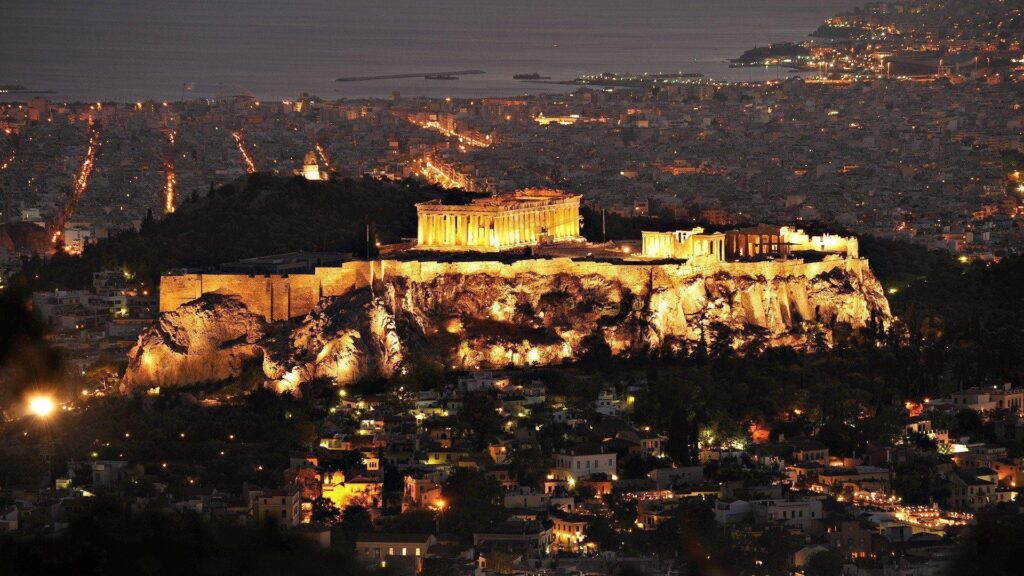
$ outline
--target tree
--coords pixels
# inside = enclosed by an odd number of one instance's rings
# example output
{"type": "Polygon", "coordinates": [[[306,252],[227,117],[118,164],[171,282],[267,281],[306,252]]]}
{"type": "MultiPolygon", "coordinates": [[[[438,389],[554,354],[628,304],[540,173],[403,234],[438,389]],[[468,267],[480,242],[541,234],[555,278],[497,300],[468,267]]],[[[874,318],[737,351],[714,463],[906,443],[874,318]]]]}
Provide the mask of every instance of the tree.
{"type": "Polygon", "coordinates": [[[372,520],[367,510],[363,506],[353,505],[345,507],[342,512],[341,521],[336,525],[343,538],[350,542],[354,542],[358,534],[372,531],[373,527],[372,520]]]}
{"type": "Polygon", "coordinates": [[[479,472],[464,468],[458,468],[445,482],[442,488],[442,496],[447,506],[444,510],[440,520],[444,530],[458,534],[465,539],[471,538],[473,534],[505,519],[507,515],[506,510],[498,503],[502,493],[501,487],[492,479],[479,472]]]}
{"type": "Polygon", "coordinates": [[[341,512],[331,500],[322,497],[314,500],[311,518],[313,522],[327,526],[332,526],[341,521],[341,512]]]}
{"type": "Polygon", "coordinates": [[[601,516],[596,516],[589,521],[586,527],[586,541],[596,543],[601,551],[613,551],[618,549],[621,541],[619,535],[614,529],[611,523],[608,519],[601,516]]]}
{"type": "Polygon", "coordinates": [[[312,543],[280,531],[247,529],[235,523],[206,521],[195,515],[125,514],[115,502],[99,498],[92,515],[72,520],[70,528],[59,535],[0,540],[0,574],[60,574],[124,576],[142,574],[164,575],[181,574],[241,574],[260,576],[288,573],[333,573],[361,575],[366,572],[353,555],[337,550],[324,550],[312,543]]]}
{"type": "Polygon", "coordinates": [[[515,559],[511,553],[499,551],[495,549],[486,554],[488,572],[494,572],[500,574],[511,574],[516,570],[515,559]]]}
{"type": "Polygon", "coordinates": [[[581,362],[598,366],[605,364],[611,360],[612,356],[611,348],[602,336],[598,334],[590,334],[582,339],[580,344],[581,348],[580,357],[581,362]]]}
{"type": "Polygon", "coordinates": [[[724,358],[734,354],[733,343],[735,336],[735,332],[729,325],[718,322],[713,322],[710,327],[713,335],[710,347],[710,355],[715,358],[724,358]]]}
{"type": "Polygon", "coordinates": [[[503,420],[497,412],[498,405],[496,401],[490,394],[479,392],[465,395],[462,406],[455,418],[455,426],[472,441],[476,449],[481,450],[486,447],[490,438],[500,432],[503,420]]]}
{"type": "Polygon", "coordinates": [[[526,447],[522,444],[515,444],[510,451],[508,459],[511,470],[522,485],[536,485],[544,479],[553,462],[550,452],[542,450],[538,447],[533,445],[526,447]]]}
{"type": "Polygon", "coordinates": [[[939,476],[937,463],[933,458],[919,457],[914,457],[896,467],[892,483],[893,491],[902,497],[903,501],[909,505],[927,505],[946,493],[945,483],[939,476]]]}
{"type": "Polygon", "coordinates": [[[843,559],[838,553],[831,551],[823,551],[817,553],[810,557],[805,567],[805,571],[806,576],[841,576],[843,568],[843,559]]]}
{"type": "Polygon", "coordinates": [[[155,220],[152,208],[148,208],[145,216],[140,226],[140,232],[147,232],[152,229],[153,225],[155,224],[155,220]]]}
{"type": "Polygon", "coordinates": [[[414,509],[402,513],[392,518],[387,521],[387,531],[392,532],[403,533],[424,534],[431,533],[436,531],[436,514],[433,510],[421,509],[414,509]]]}

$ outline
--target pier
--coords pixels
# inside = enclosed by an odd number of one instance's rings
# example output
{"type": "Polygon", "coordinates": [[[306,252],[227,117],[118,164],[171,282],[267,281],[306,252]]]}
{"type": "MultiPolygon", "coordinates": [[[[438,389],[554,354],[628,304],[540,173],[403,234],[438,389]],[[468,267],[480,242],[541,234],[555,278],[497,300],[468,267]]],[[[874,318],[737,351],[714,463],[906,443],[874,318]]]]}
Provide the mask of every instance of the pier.
{"type": "Polygon", "coordinates": [[[335,81],[342,82],[356,82],[382,80],[403,79],[423,77],[423,78],[456,77],[466,75],[478,75],[486,73],[482,70],[462,70],[460,71],[438,72],[430,72],[386,75],[340,77],[335,81]]]}

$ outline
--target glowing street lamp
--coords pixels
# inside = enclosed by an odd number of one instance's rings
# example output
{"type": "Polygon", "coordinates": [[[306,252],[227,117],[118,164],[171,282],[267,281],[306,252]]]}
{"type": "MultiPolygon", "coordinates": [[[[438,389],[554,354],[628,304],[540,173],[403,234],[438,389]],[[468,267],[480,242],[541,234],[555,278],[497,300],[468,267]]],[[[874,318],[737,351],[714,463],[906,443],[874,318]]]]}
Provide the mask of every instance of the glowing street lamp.
{"type": "Polygon", "coordinates": [[[437,513],[435,516],[435,532],[440,535],[440,524],[441,518],[447,505],[446,501],[440,498],[435,502],[435,506],[437,513]]]}
{"type": "Polygon", "coordinates": [[[34,415],[41,418],[45,418],[51,415],[57,407],[53,399],[48,396],[40,395],[31,397],[28,401],[28,407],[30,412],[34,415]]]}

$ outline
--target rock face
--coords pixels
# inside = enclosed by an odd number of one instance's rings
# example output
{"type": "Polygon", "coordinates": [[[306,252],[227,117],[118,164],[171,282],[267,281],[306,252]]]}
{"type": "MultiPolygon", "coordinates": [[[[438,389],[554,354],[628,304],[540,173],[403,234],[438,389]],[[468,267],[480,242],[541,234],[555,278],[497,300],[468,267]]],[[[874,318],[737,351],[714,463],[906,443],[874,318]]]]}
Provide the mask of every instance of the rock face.
{"type": "Polygon", "coordinates": [[[386,306],[383,300],[373,297],[369,289],[359,289],[345,296],[325,298],[290,335],[286,345],[267,350],[264,360],[264,372],[282,388],[293,388],[302,382],[323,377],[343,384],[371,374],[388,377],[394,374],[404,362],[406,345],[418,337],[412,325],[386,306]]]}
{"type": "Polygon", "coordinates": [[[239,297],[208,294],[171,312],[162,314],[155,325],[143,332],[134,348],[129,352],[129,363],[122,384],[126,388],[183,385],[229,378],[239,376],[245,363],[262,357],[268,327],[262,317],[252,314],[239,297]]]}
{"type": "Polygon", "coordinates": [[[829,263],[801,264],[720,266],[710,270],[674,265],[610,265],[533,271],[526,266],[504,267],[496,274],[492,265],[448,264],[428,274],[398,267],[388,275],[378,276],[371,286],[355,287],[345,295],[325,297],[291,330],[269,324],[235,297],[209,294],[162,315],[157,325],[147,330],[131,353],[125,387],[183,385],[238,376],[245,362],[261,359],[265,375],[280,389],[293,389],[302,382],[323,377],[342,385],[368,375],[392,376],[413,356],[427,351],[455,370],[551,364],[575,360],[596,346],[606,347],[615,355],[643,355],[682,350],[789,346],[805,350],[831,340],[832,327],[839,322],[857,328],[887,325],[891,317],[887,300],[865,261],[854,259],[829,263]],[[273,336],[274,327],[287,336],[273,336]]]}

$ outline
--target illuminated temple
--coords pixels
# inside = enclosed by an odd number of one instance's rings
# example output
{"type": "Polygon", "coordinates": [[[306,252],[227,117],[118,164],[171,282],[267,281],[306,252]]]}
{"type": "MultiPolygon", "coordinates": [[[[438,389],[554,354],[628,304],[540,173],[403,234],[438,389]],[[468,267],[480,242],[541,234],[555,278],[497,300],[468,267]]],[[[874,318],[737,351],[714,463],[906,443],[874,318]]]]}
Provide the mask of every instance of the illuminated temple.
{"type": "Polygon", "coordinates": [[[301,174],[306,180],[317,181],[325,179],[320,169],[315,152],[310,151],[306,154],[301,174]]]}
{"type": "Polygon", "coordinates": [[[466,204],[445,204],[438,200],[417,204],[418,222],[417,249],[459,251],[498,251],[555,242],[581,241],[579,212],[581,196],[553,190],[539,189],[528,189],[509,194],[475,199],[466,204]]]}
{"type": "Polygon", "coordinates": [[[698,227],[691,230],[666,232],[658,232],[642,231],[642,255],[651,258],[688,259],[704,256],[721,261],[725,259],[725,251],[726,235],[722,233],[706,233],[703,228],[698,227]]]}
{"type": "Polygon", "coordinates": [[[812,252],[843,255],[853,258],[859,257],[859,247],[857,238],[828,234],[811,236],[803,230],[790,227],[764,224],[725,232],[707,233],[700,227],[691,230],[662,232],[642,231],[642,256],[647,258],[728,261],[761,258],[787,257],[795,253],[812,252]]]}

